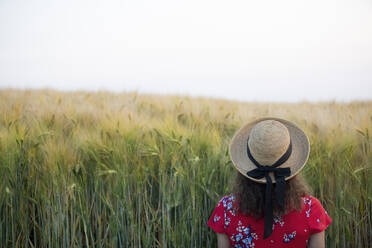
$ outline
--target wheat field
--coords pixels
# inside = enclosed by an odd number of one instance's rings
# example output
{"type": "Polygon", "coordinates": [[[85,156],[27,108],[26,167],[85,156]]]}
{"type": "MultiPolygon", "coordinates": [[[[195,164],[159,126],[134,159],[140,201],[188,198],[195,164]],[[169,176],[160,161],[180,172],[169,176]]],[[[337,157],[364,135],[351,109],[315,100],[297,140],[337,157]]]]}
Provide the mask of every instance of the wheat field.
{"type": "Polygon", "coordinates": [[[372,247],[372,160],[371,138],[372,124],[372,102],[270,103],[238,102],[200,97],[149,95],[135,93],[83,92],[61,92],[49,90],[0,90],[0,247],[216,247],[216,234],[205,225],[220,197],[230,192],[231,179],[236,175],[229,157],[228,146],[235,131],[245,123],[261,117],[272,116],[287,119],[298,124],[309,136],[311,147],[310,157],[302,173],[311,185],[314,194],[322,203],[334,221],[326,232],[327,247],[372,247]]]}

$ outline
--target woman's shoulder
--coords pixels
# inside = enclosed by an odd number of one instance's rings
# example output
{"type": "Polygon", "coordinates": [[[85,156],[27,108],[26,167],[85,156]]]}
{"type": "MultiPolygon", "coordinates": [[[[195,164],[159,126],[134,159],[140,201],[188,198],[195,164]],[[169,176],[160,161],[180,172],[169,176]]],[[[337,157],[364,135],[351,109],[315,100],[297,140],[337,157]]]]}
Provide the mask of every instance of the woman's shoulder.
{"type": "Polygon", "coordinates": [[[319,200],[320,199],[318,199],[314,196],[310,195],[306,195],[301,197],[302,199],[304,208],[307,209],[312,208],[314,206],[319,207],[317,206],[321,206],[321,204],[319,200]]]}
{"type": "Polygon", "coordinates": [[[229,195],[225,195],[221,197],[219,202],[228,201],[235,201],[235,197],[234,194],[227,194],[229,195]]]}
{"type": "Polygon", "coordinates": [[[230,194],[222,197],[218,203],[216,209],[219,209],[220,211],[224,211],[227,215],[236,216],[239,214],[239,204],[238,204],[236,196],[234,194],[230,194]]]}
{"type": "Polygon", "coordinates": [[[233,194],[229,194],[222,197],[218,203],[217,207],[221,207],[225,209],[225,210],[229,210],[236,206],[236,199],[234,195],[233,194]]]}
{"type": "Polygon", "coordinates": [[[310,228],[310,233],[312,234],[323,231],[324,230],[331,224],[332,220],[328,213],[323,206],[320,201],[320,200],[313,196],[309,195],[310,196],[306,196],[302,197],[304,205],[302,213],[303,213],[308,221],[308,224],[310,228]]]}
{"type": "Polygon", "coordinates": [[[312,218],[316,217],[319,222],[318,217],[323,215],[327,217],[327,219],[329,218],[328,213],[323,206],[319,199],[311,195],[307,195],[309,196],[304,196],[302,197],[303,201],[303,206],[302,211],[306,216],[306,217],[311,219],[312,218]]]}

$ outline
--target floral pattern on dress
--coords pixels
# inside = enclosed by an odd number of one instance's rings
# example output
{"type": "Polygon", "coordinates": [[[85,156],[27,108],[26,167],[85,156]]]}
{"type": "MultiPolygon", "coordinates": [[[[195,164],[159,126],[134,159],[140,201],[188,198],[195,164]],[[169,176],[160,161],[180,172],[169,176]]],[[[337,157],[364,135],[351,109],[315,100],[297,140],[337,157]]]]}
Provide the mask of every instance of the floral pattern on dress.
{"type": "Polygon", "coordinates": [[[306,210],[306,217],[308,217],[309,219],[310,215],[310,214],[312,206],[312,199],[308,197],[303,197],[303,200],[306,208],[307,207],[310,209],[306,210]]]}
{"type": "MultiPolygon", "coordinates": [[[[245,227],[241,221],[239,221],[238,226],[235,233],[231,235],[230,239],[237,243],[232,247],[239,248],[248,248],[255,247],[253,240],[257,240],[258,236],[257,235],[252,228],[251,225],[246,226],[245,227]]],[[[224,213],[225,222],[224,223],[224,229],[227,229],[229,226],[231,221],[231,217],[235,217],[237,209],[233,206],[234,201],[235,203],[235,198],[232,194],[228,196],[221,199],[221,200],[224,213]]]]}
{"type": "Polygon", "coordinates": [[[222,206],[224,211],[224,229],[227,229],[229,226],[231,220],[229,215],[235,216],[236,214],[236,210],[233,206],[233,202],[235,201],[235,197],[232,195],[228,195],[230,196],[223,197],[220,201],[218,205],[219,206],[223,205],[222,206]]]}
{"type": "Polygon", "coordinates": [[[258,237],[254,230],[252,229],[251,225],[247,225],[249,226],[247,227],[241,224],[240,226],[238,222],[238,227],[236,228],[237,234],[235,233],[231,235],[230,239],[235,242],[234,247],[237,248],[248,248],[255,247],[255,243],[253,241],[258,239],[258,237]]]}
{"type": "Polygon", "coordinates": [[[233,195],[230,195],[227,197],[222,198],[223,207],[224,207],[227,212],[229,210],[232,209],[232,204],[235,199],[233,195]]]}
{"type": "Polygon", "coordinates": [[[267,247],[305,247],[309,237],[313,234],[325,230],[332,220],[328,215],[317,198],[310,196],[302,197],[303,207],[301,211],[293,211],[285,215],[273,218],[273,232],[269,238],[263,240],[264,230],[264,218],[256,219],[250,216],[244,215],[238,210],[238,206],[233,195],[229,195],[222,198],[213,212],[208,222],[208,226],[218,233],[225,233],[229,239],[231,247],[238,248],[267,247]]]}
{"type": "Polygon", "coordinates": [[[284,243],[288,243],[295,239],[296,233],[296,231],[292,231],[294,232],[287,234],[286,232],[283,237],[283,241],[284,243]]]}
{"type": "Polygon", "coordinates": [[[272,229],[274,230],[276,225],[279,224],[281,228],[282,227],[283,227],[285,223],[284,222],[281,216],[277,217],[274,217],[273,220],[273,224],[272,229]]]}
{"type": "Polygon", "coordinates": [[[215,223],[220,220],[221,217],[219,215],[215,215],[214,219],[213,220],[214,224],[215,223]]]}
{"type": "Polygon", "coordinates": [[[226,229],[229,225],[231,220],[226,211],[224,211],[225,224],[224,229],[226,229]]]}

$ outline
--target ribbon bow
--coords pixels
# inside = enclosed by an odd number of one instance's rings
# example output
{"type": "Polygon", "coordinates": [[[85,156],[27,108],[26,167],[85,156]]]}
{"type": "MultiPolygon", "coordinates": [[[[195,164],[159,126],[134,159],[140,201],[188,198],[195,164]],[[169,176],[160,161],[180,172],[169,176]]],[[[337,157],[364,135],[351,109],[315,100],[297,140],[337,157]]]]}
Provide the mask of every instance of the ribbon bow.
{"type": "Polygon", "coordinates": [[[291,172],[290,168],[276,168],[287,160],[291,154],[292,150],[292,146],[291,141],[287,150],[274,164],[270,166],[266,166],[262,165],[255,160],[251,154],[247,141],[247,152],[248,156],[253,163],[258,167],[246,173],[248,176],[257,179],[266,178],[265,204],[265,209],[264,232],[264,240],[271,235],[272,231],[273,216],[272,201],[271,197],[272,193],[272,180],[269,174],[270,172],[274,173],[276,184],[276,198],[280,206],[284,207],[285,199],[284,190],[285,192],[285,177],[291,176],[291,172]]]}

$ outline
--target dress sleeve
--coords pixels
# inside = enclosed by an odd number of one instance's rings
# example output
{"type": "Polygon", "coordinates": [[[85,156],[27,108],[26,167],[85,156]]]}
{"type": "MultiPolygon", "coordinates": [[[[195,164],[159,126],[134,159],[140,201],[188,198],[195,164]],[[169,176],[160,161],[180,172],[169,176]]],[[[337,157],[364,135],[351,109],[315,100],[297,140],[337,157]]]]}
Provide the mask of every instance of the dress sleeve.
{"type": "Polygon", "coordinates": [[[222,198],[214,210],[207,224],[211,228],[216,232],[219,233],[224,233],[225,231],[224,225],[225,221],[225,214],[223,205],[222,200],[225,198],[222,198]]]}
{"type": "Polygon", "coordinates": [[[323,207],[318,199],[314,197],[311,197],[311,203],[310,210],[308,213],[310,233],[313,234],[318,233],[323,231],[331,224],[332,220],[325,209],[323,207]]]}

